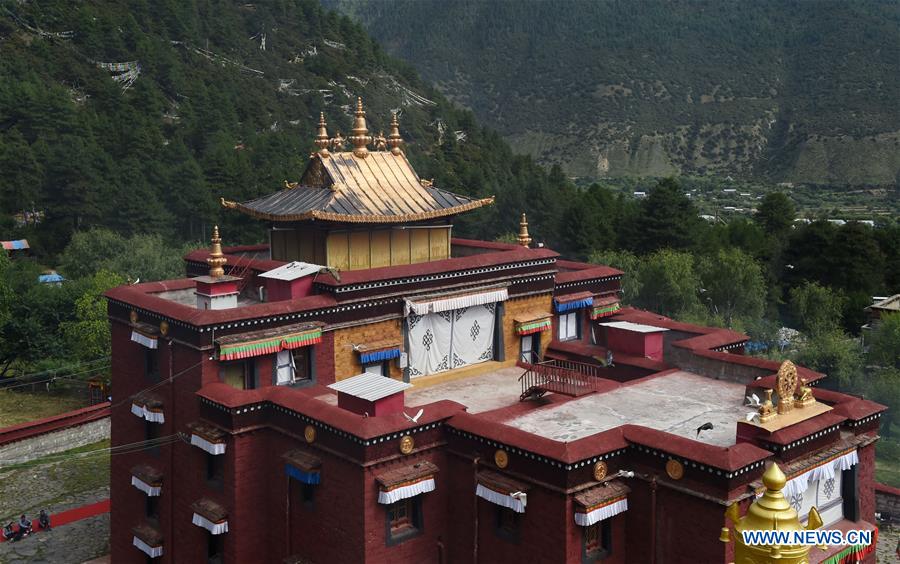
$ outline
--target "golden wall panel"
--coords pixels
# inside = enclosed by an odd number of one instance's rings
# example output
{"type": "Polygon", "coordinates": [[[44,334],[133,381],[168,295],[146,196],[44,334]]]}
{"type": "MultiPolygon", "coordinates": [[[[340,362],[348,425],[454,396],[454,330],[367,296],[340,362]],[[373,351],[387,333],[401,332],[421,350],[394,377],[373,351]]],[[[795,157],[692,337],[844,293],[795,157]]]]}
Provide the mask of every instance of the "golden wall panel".
{"type": "Polygon", "coordinates": [[[409,264],[410,260],[410,230],[395,229],[391,231],[391,265],[398,265],[409,264]]]}
{"type": "MultiPolygon", "coordinates": [[[[514,318],[520,315],[533,312],[546,312],[552,315],[552,294],[549,293],[526,297],[507,300],[504,304],[503,334],[506,360],[518,359],[520,352],[520,338],[515,332],[515,325],[514,318]]],[[[540,332],[540,352],[542,356],[551,339],[551,331],[540,332]]]]}
{"type": "Polygon", "coordinates": [[[349,258],[349,249],[348,232],[333,232],[328,234],[326,245],[327,259],[327,266],[335,268],[339,270],[349,270],[350,265],[349,258]]]}
{"type": "Polygon", "coordinates": [[[430,256],[429,239],[429,229],[411,229],[410,231],[410,263],[416,263],[427,262],[430,256]]]}
{"type": "Polygon", "coordinates": [[[370,262],[370,231],[352,231],[349,236],[350,238],[350,269],[353,270],[369,268],[370,262]]]}
{"type": "Polygon", "coordinates": [[[430,234],[430,260],[440,260],[449,258],[449,252],[450,248],[449,244],[449,226],[448,228],[434,229],[428,230],[430,234]]]}
{"type": "MultiPolygon", "coordinates": [[[[334,360],[335,382],[362,373],[362,366],[359,360],[359,354],[353,350],[353,345],[360,345],[391,340],[401,343],[401,319],[393,319],[334,331],[334,360]]],[[[391,378],[402,378],[402,373],[397,358],[388,362],[391,378]]]]}
{"type": "Polygon", "coordinates": [[[391,231],[387,230],[376,230],[371,233],[371,268],[382,267],[391,265],[391,231]]]}

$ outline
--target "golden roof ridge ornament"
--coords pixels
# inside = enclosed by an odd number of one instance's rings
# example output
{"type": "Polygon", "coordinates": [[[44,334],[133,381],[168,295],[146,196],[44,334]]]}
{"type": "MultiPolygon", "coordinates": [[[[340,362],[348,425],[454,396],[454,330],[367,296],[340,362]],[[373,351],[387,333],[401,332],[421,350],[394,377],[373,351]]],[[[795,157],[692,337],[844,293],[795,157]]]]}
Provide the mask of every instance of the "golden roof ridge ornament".
{"type": "Polygon", "coordinates": [[[404,142],[400,134],[399,129],[398,112],[391,112],[392,116],[390,126],[390,133],[387,139],[387,144],[391,149],[391,153],[396,156],[401,154],[401,146],[404,142]]]}
{"type": "Polygon", "coordinates": [[[789,360],[785,360],[781,365],[778,371],[776,379],[776,388],[779,398],[777,409],[778,414],[784,414],[790,412],[794,406],[794,397],[797,386],[798,374],[796,366],[789,360]]]}
{"type": "Polygon", "coordinates": [[[372,138],[369,134],[365,118],[366,114],[364,109],[361,97],[358,97],[353,128],[349,139],[353,146],[352,151],[355,157],[364,158],[369,155],[367,145],[372,142],[372,138]]]}
{"type": "Polygon", "coordinates": [[[212,245],[210,254],[206,261],[210,265],[209,276],[212,278],[218,278],[224,276],[224,272],[223,265],[227,263],[227,259],[222,252],[221,240],[218,227],[216,224],[213,229],[211,240],[212,245]]]}
{"type": "Polygon", "coordinates": [[[318,154],[325,158],[329,157],[330,153],[328,148],[331,143],[327,130],[327,124],[325,119],[324,112],[320,112],[320,119],[318,125],[318,132],[314,143],[319,149],[318,154]]]}
{"type": "Polygon", "coordinates": [[[800,545],[746,545],[743,539],[742,531],[786,531],[790,533],[794,531],[815,530],[822,526],[823,522],[816,508],[810,508],[806,527],[801,523],[797,512],[790,504],[782,492],[788,480],[777,464],[772,463],[761,477],[766,489],[763,495],[752,503],[744,516],[740,518],[737,501],[733,503],[725,510],[725,516],[733,523],[733,536],[727,526],[722,528],[719,539],[723,542],[735,542],[733,564],[808,564],[810,546],[800,545]]]}
{"type": "Polygon", "coordinates": [[[528,224],[525,212],[523,212],[521,215],[519,232],[517,237],[517,241],[518,245],[528,248],[532,240],[529,234],[528,229],[528,224]]]}

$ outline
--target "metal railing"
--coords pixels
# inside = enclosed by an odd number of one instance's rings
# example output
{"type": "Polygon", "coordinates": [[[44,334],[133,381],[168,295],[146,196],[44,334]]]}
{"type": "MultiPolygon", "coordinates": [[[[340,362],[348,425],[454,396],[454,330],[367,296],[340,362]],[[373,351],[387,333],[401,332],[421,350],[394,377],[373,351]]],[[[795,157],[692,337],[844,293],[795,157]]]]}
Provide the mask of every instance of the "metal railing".
{"type": "Polygon", "coordinates": [[[573,396],[578,396],[594,388],[594,378],[599,377],[599,372],[581,372],[582,369],[586,370],[593,367],[587,364],[570,361],[554,360],[536,362],[519,377],[522,392],[520,396],[520,401],[530,397],[541,397],[545,392],[550,392],[573,396]]]}

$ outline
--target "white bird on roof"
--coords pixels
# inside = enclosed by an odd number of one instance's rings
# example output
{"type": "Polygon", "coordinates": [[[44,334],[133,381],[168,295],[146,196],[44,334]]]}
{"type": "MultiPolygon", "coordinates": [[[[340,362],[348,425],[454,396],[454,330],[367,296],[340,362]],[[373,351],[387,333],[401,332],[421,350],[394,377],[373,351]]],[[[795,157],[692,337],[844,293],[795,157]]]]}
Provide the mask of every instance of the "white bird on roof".
{"type": "Polygon", "coordinates": [[[745,420],[748,422],[754,422],[758,423],[759,421],[759,413],[755,412],[750,412],[745,415],[745,420]]]}
{"type": "Polygon", "coordinates": [[[403,416],[408,420],[413,423],[418,423],[418,419],[423,415],[424,409],[420,409],[416,414],[414,417],[412,417],[408,415],[404,412],[402,412],[403,416]]]}
{"type": "Polygon", "coordinates": [[[747,403],[746,405],[753,407],[758,407],[761,405],[760,402],[760,398],[754,393],[749,396],[746,396],[747,403]]]}

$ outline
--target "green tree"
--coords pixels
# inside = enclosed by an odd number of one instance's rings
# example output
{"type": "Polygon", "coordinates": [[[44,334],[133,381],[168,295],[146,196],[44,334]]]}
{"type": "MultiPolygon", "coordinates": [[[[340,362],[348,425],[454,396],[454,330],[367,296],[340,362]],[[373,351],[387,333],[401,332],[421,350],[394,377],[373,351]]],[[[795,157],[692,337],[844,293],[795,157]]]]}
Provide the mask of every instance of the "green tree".
{"type": "Polygon", "coordinates": [[[622,283],[623,296],[626,303],[636,303],[641,290],[640,277],[639,273],[640,269],[641,259],[631,252],[625,251],[605,251],[592,253],[588,260],[592,263],[606,265],[620,270],[624,272],[622,283]]]}
{"type": "Polygon", "coordinates": [[[866,336],[865,340],[868,347],[868,363],[879,366],[900,368],[900,312],[883,316],[875,328],[866,336]]]}
{"type": "Polygon", "coordinates": [[[637,305],[667,316],[695,318],[703,310],[699,300],[700,280],[695,270],[694,257],[688,253],[664,249],[653,253],[643,259],[638,269],[639,285],[640,289],[636,301],[637,305]]]}
{"type": "Polygon", "coordinates": [[[838,330],[831,330],[817,333],[807,339],[803,346],[799,348],[796,360],[801,364],[813,370],[825,373],[840,389],[858,388],[863,377],[864,353],[858,340],[850,337],[838,330]]]}
{"type": "Polygon", "coordinates": [[[750,256],[737,248],[718,251],[715,255],[703,258],[699,263],[699,275],[703,286],[701,292],[712,314],[722,317],[726,325],[731,327],[735,316],[758,318],[762,316],[765,303],[766,289],[760,265],[750,256]]]}
{"type": "Polygon", "coordinates": [[[70,278],[84,278],[104,269],[117,274],[127,280],[151,281],[184,277],[183,248],[168,246],[160,235],[152,234],[137,234],[127,239],[113,232],[103,229],[93,229],[85,232],[76,233],[60,257],[60,271],[70,278]]]}
{"type": "Polygon", "coordinates": [[[840,325],[841,317],[845,299],[841,293],[821,285],[816,282],[807,282],[804,284],[790,290],[790,308],[796,327],[812,335],[825,334],[835,331],[840,325]]]}
{"type": "Polygon", "coordinates": [[[876,370],[868,379],[868,384],[865,391],[867,396],[873,400],[888,406],[888,410],[882,416],[881,432],[887,436],[892,435],[892,426],[895,415],[900,409],[900,370],[893,368],[876,370]]]}
{"type": "Polygon", "coordinates": [[[82,294],[74,301],[74,320],[61,323],[62,334],[73,357],[86,361],[107,357],[111,354],[110,331],[106,300],[103,296],[104,292],[125,282],[121,275],[102,269],[87,280],[82,294]]]}
{"type": "Polygon", "coordinates": [[[763,198],[753,218],[756,223],[767,233],[776,237],[781,237],[788,233],[796,217],[796,208],[792,200],[785,194],[781,192],[769,192],[763,198]]]}
{"type": "Polygon", "coordinates": [[[636,219],[635,234],[635,246],[637,251],[645,253],[665,248],[678,249],[685,249],[691,246],[700,227],[700,221],[697,210],[689,198],[684,195],[683,190],[677,181],[672,178],[666,178],[658,183],[641,203],[640,212],[636,219]]]}

